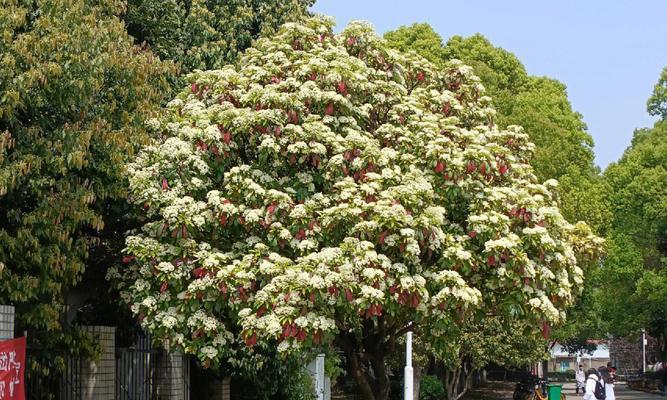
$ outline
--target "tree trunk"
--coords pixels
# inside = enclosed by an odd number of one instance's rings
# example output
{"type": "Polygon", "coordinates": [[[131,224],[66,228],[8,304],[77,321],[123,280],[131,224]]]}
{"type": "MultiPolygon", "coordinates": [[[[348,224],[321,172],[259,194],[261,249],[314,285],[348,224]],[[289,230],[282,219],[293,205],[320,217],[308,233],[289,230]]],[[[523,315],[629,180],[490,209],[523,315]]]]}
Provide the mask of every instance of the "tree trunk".
{"type": "Polygon", "coordinates": [[[418,365],[414,365],[413,370],[414,383],[413,390],[413,396],[414,400],[419,400],[420,386],[420,380],[422,371],[422,367],[418,365]]]}
{"type": "Polygon", "coordinates": [[[457,399],[459,394],[459,390],[458,389],[460,380],[462,373],[462,368],[460,364],[456,368],[452,369],[447,369],[445,372],[445,388],[447,392],[448,399],[453,400],[457,399]]]}
{"type": "Polygon", "coordinates": [[[367,379],[366,374],[359,358],[353,348],[351,351],[344,349],[348,363],[348,370],[351,372],[354,379],[358,386],[358,389],[364,400],[377,400],[374,394],[370,384],[367,379]]]}
{"type": "Polygon", "coordinates": [[[370,360],[370,363],[372,367],[375,380],[374,400],[386,400],[389,396],[390,386],[388,372],[385,361],[385,350],[383,345],[380,340],[376,345],[370,360]]]}
{"type": "Polygon", "coordinates": [[[473,379],[474,373],[474,371],[470,370],[468,366],[465,371],[465,381],[464,392],[472,388],[473,379]]]}
{"type": "Polygon", "coordinates": [[[339,343],[346,356],[348,365],[348,370],[352,375],[358,387],[359,393],[364,400],[388,400],[390,388],[389,377],[385,357],[387,344],[380,340],[376,341],[371,345],[370,340],[365,347],[353,337],[348,335],[339,339],[339,343]]]}
{"type": "Polygon", "coordinates": [[[667,322],[664,323],[664,328],[660,334],[658,336],[659,356],[661,360],[662,361],[667,360],[667,322]]]}

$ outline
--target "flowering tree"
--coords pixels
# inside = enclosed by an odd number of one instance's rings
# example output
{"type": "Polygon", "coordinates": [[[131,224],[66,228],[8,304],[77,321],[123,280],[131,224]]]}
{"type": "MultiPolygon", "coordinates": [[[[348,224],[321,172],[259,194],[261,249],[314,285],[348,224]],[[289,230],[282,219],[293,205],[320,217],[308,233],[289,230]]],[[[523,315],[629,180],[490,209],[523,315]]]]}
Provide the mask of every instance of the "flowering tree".
{"type": "Polygon", "coordinates": [[[197,356],[209,366],[240,355],[234,341],[244,341],[249,355],[257,345],[275,345],[281,353],[293,353],[330,341],[345,352],[349,370],[365,399],[387,399],[389,388],[385,359],[395,348],[397,339],[411,328],[434,348],[446,348],[462,322],[496,313],[548,324],[560,321],[582,276],[576,257],[593,254],[598,242],[585,224],[570,225],[562,218],[551,190],[556,181],[538,184],[529,163],[533,146],[519,127],[497,130],[490,101],[468,67],[453,61],[440,71],[423,58],[389,49],[365,23],[353,23],[339,35],[332,34],[332,21],[320,18],[285,26],[271,39],[261,39],[245,53],[238,66],[191,74],[191,85],[169,104],[163,119],[148,121],[161,139],[145,148],[129,169],[132,199],[145,208],[149,223],[127,238],[127,266],[109,273],[142,323],[154,336],[197,356]]]}

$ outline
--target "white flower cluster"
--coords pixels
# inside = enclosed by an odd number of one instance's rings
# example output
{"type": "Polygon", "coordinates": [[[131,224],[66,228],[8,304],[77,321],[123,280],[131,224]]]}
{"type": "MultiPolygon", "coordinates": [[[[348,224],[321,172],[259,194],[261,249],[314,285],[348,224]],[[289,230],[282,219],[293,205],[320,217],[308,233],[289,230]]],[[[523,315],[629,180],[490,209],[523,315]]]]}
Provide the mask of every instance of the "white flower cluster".
{"type": "Polygon", "coordinates": [[[546,296],[542,295],[543,296],[531,298],[528,303],[533,308],[543,314],[545,318],[549,321],[556,323],[560,321],[561,316],[559,311],[553,304],[546,296]]]}

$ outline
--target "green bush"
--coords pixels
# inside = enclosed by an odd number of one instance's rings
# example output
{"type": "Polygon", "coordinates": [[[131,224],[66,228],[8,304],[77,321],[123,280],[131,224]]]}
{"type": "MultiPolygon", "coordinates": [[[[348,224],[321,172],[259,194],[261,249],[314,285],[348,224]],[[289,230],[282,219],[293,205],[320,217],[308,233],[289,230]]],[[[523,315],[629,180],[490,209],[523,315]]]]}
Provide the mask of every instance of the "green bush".
{"type": "Polygon", "coordinates": [[[419,395],[420,400],[442,400],[446,399],[446,394],[443,385],[437,377],[430,375],[425,375],[421,377],[419,395]]]}
{"type": "Polygon", "coordinates": [[[277,394],[278,395],[272,398],[280,399],[301,400],[315,400],[316,398],[312,379],[304,369],[297,369],[294,373],[286,375],[286,379],[281,386],[277,394]]]}
{"type": "Polygon", "coordinates": [[[575,371],[573,370],[567,370],[569,371],[559,372],[548,372],[547,376],[550,381],[573,381],[575,378],[575,371]]]}

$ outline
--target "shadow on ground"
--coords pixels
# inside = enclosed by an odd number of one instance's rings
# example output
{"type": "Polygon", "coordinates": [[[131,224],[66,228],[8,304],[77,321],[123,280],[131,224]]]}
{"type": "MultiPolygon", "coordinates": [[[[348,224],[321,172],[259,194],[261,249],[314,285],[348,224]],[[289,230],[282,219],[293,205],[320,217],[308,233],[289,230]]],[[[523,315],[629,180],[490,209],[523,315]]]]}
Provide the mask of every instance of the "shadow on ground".
{"type": "Polygon", "coordinates": [[[510,382],[489,382],[482,387],[471,390],[463,397],[463,400],[511,400],[515,384],[510,382]]]}

